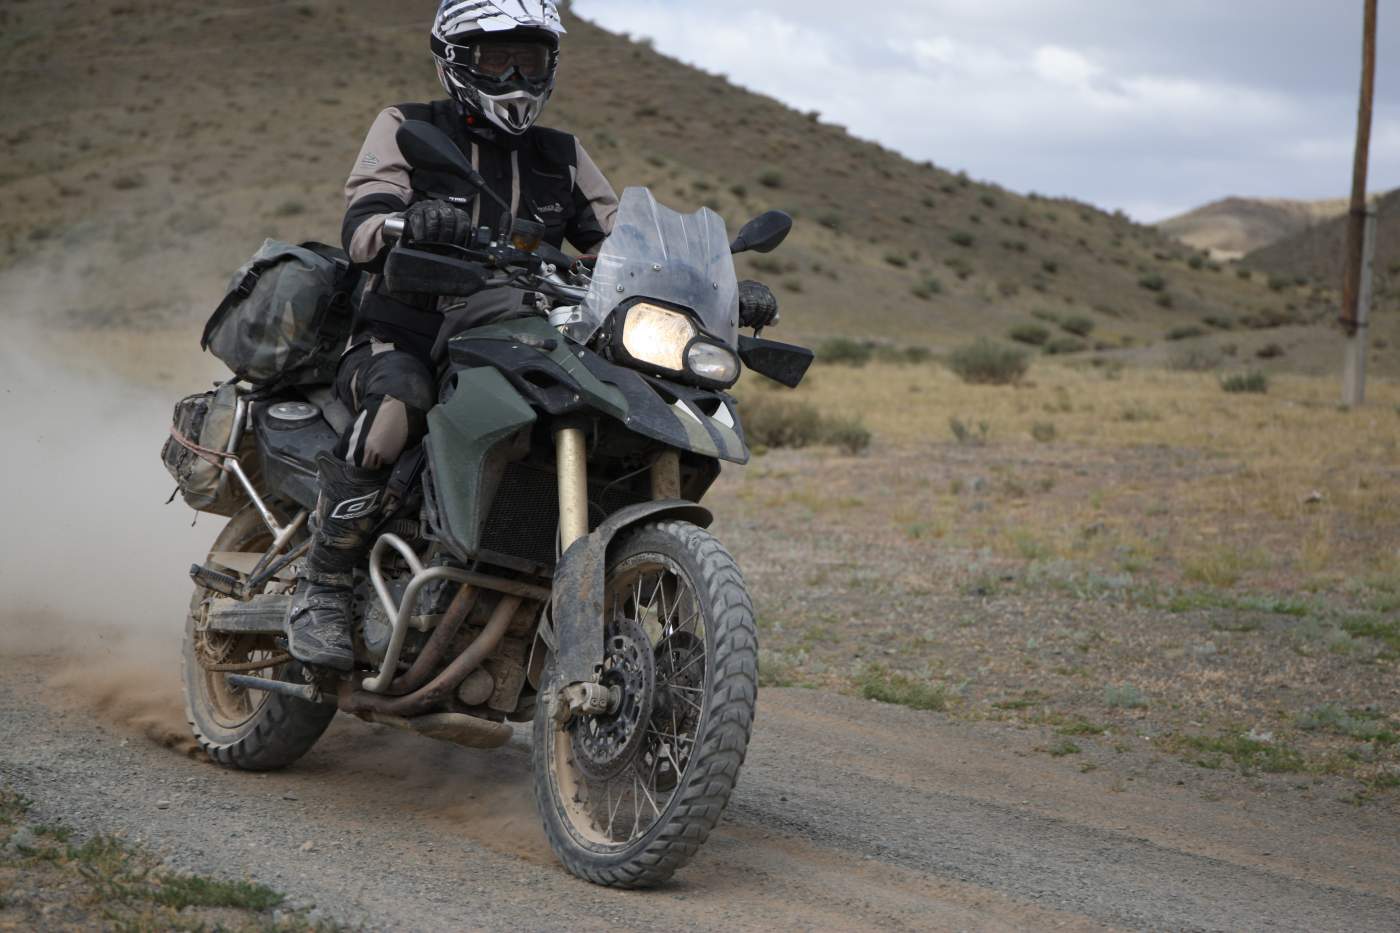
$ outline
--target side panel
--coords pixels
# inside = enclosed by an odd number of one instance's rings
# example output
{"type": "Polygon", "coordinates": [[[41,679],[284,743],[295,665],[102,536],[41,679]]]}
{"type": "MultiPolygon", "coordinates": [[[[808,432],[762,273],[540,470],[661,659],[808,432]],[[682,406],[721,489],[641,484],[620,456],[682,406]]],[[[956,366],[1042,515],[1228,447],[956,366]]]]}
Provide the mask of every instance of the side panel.
{"type": "Polygon", "coordinates": [[[485,517],[480,506],[491,501],[494,482],[499,480],[501,463],[491,463],[501,446],[536,421],[536,413],[501,373],[488,367],[458,371],[456,391],[450,400],[432,409],[427,416],[429,431],[426,446],[444,532],[460,557],[469,558],[479,550],[485,517]]]}
{"type": "Polygon", "coordinates": [[[549,414],[558,415],[592,409],[621,421],[628,415],[626,400],[616,388],[598,379],[580,359],[592,353],[567,340],[544,320],[537,317],[526,317],[472,329],[452,339],[449,344],[449,356],[453,363],[470,367],[491,366],[501,371],[521,395],[549,414]]]}

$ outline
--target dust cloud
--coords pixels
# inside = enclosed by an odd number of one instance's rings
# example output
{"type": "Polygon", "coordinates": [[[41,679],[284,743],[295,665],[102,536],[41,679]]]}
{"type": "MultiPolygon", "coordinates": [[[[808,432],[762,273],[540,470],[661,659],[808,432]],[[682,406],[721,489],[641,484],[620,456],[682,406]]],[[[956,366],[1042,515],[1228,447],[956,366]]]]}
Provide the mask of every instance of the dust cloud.
{"type": "Polygon", "coordinates": [[[178,502],[164,506],[174,485],[160,463],[159,452],[179,390],[167,392],[132,385],[92,370],[102,370],[103,333],[95,330],[90,353],[57,360],[38,351],[46,343],[35,318],[49,305],[39,296],[28,302],[11,287],[2,290],[7,342],[0,346],[0,425],[5,443],[0,460],[0,486],[7,498],[5,532],[0,542],[0,653],[53,672],[49,682],[65,702],[82,705],[117,723],[130,725],[168,746],[187,740],[179,678],[179,650],[190,587],[186,569],[206,551],[219,526],[207,517],[191,528],[192,513],[178,502]]]}

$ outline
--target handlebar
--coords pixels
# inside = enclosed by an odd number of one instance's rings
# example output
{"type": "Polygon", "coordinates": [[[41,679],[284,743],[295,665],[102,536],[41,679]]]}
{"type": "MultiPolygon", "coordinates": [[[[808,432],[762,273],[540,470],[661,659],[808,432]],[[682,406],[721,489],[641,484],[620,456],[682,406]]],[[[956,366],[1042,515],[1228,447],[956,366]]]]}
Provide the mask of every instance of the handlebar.
{"type": "Polygon", "coordinates": [[[381,230],[384,241],[390,245],[396,244],[402,239],[406,226],[405,219],[401,213],[390,214],[384,221],[381,230]]]}
{"type": "MultiPolygon", "coordinates": [[[[572,285],[560,276],[560,268],[574,268],[576,261],[546,243],[535,252],[525,252],[508,245],[471,247],[442,244],[422,244],[480,265],[499,274],[486,278],[486,287],[514,287],[539,293],[566,303],[578,304],[584,300],[589,290],[588,285],[572,285]]],[[[391,214],[383,221],[382,234],[385,243],[392,247],[407,246],[402,242],[406,224],[401,214],[391,214]]]]}

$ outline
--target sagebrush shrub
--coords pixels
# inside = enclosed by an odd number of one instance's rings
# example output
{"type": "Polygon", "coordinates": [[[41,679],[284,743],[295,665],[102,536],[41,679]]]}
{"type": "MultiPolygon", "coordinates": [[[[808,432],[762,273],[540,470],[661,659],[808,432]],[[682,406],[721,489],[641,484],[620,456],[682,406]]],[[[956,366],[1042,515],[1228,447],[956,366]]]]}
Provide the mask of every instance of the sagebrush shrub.
{"type": "Polygon", "coordinates": [[[1261,371],[1251,371],[1246,373],[1232,374],[1221,379],[1221,387],[1225,392],[1234,394],[1241,393],[1267,394],[1269,386],[1268,375],[1261,371]]]}
{"type": "Polygon", "coordinates": [[[965,382],[972,384],[1004,385],[1017,383],[1023,378],[1029,367],[1028,355],[1023,351],[984,337],[953,351],[948,360],[949,368],[965,382]]]}
{"type": "Polygon", "coordinates": [[[1008,337],[1013,341],[1037,347],[1042,346],[1050,339],[1051,333],[1048,328],[1038,324],[1027,323],[1013,326],[1008,332],[1008,337]]]}
{"type": "Polygon", "coordinates": [[[819,362],[860,367],[866,365],[871,359],[874,353],[874,347],[871,343],[843,337],[838,337],[823,341],[816,347],[816,356],[819,362]]]}

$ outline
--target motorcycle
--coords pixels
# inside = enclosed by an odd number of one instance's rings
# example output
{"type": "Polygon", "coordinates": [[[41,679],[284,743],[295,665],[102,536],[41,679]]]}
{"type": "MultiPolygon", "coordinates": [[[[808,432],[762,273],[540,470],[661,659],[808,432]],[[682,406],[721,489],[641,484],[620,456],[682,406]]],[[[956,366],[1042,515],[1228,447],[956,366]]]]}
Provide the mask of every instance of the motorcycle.
{"type": "MultiPolygon", "coordinates": [[[[687,216],[661,206],[647,189],[633,188],[622,196],[615,227],[594,258],[572,259],[542,241],[542,226],[517,220],[509,230],[482,230],[467,248],[398,243],[383,272],[392,292],[462,297],[503,285],[531,294],[534,304],[517,317],[473,328],[450,339],[439,404],[428,413],[428,438],[395,465],[368,564],[357,575],[352,676],[302,665],[288,655],[283,628],[317,495],[315,457],[333,447],[350,416],[328,385],[239,394],[222,468],[248,498],[191,574],[196,584],[184,638],[184,682],[189,719],[200,745],[220,765],[256,771],[287,766],[309,750],[337,712],[472,748],[499,748],[515,734],[511,722],[530,722],[534,794],[550,845],[570,872],[601,885],[640,887],[663,881],[691,859],[722,816],[746,754],[757,692],[757,640],[752,603],[734,558],[707,530],[713,515],[700,503],[726,461],[743,464],[749,456],[737,402],[728,393],[744,366],[795,387],[812,361],[811,351],[740,333],[734,252],[775,250],[791,229],[791,218],[774,211],[753,220],[730,243],[722,219],[708,208],[687,216]]],[[[413,169],[446,174],[491,193],[445,134],[429,124],[406,121],[398,136],[413,169]]]]}

